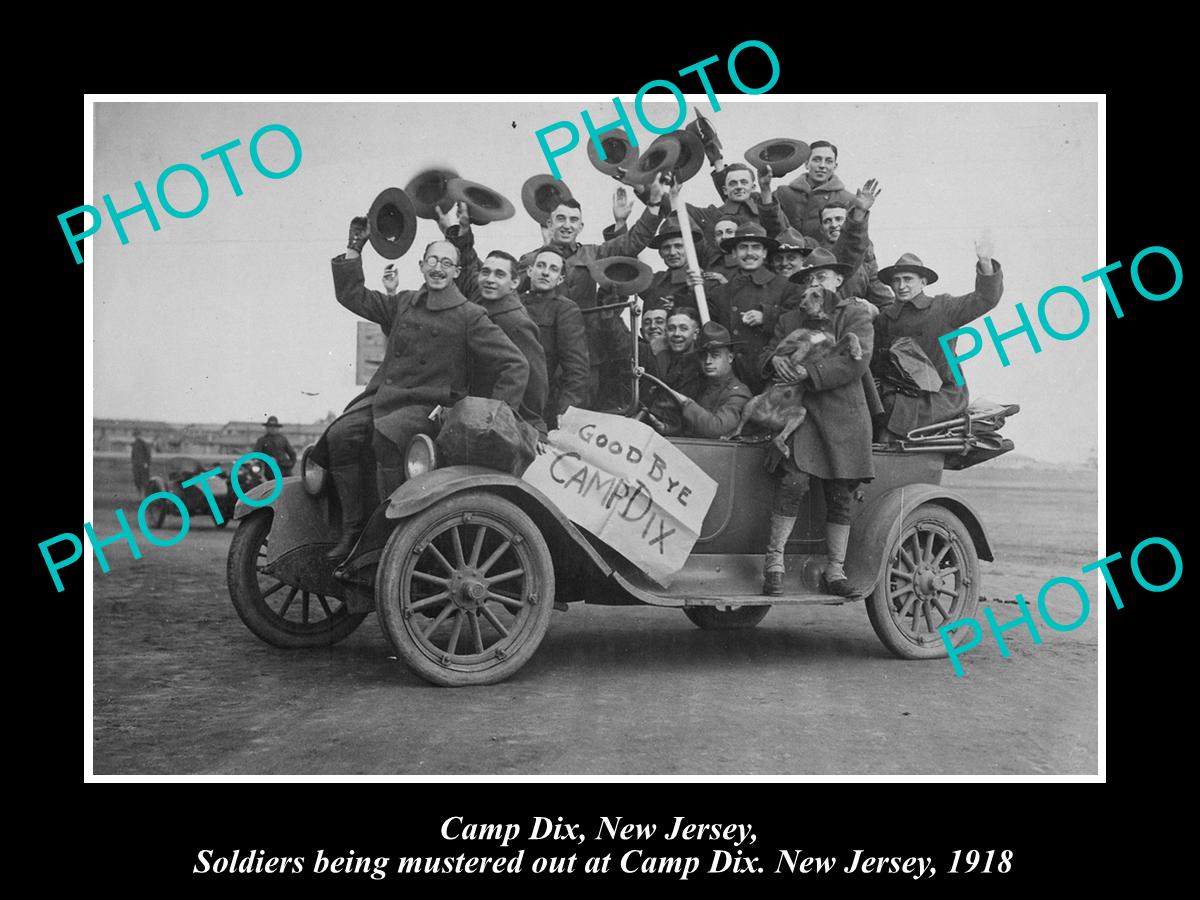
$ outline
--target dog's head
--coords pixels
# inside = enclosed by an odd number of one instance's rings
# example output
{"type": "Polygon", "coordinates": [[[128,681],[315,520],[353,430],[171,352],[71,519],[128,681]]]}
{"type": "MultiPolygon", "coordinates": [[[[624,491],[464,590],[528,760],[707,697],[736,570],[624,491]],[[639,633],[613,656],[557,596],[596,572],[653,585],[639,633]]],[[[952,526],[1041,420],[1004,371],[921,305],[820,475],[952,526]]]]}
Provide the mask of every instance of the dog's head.
{"type": "Polygon", "coordinates": [[[814,285],[804,289],[799,305],[806,319],[818,319],[823,320],[828,318],[825,308],[826,290],[820,286],[814,285]]]}

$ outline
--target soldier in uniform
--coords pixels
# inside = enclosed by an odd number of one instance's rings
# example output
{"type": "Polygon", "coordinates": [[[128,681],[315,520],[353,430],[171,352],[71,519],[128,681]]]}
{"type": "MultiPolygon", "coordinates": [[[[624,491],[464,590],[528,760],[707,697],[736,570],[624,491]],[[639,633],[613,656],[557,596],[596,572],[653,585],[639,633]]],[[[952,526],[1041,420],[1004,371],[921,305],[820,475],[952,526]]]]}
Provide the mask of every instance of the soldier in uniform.
{"type": "Polygon", "coordinates": [[[734,356],[729,331],[718,323],[709,321],[702,328],[693,348],[704,377],[702,386],[694,398],[678,391],[672,391],[672,395],[681,408],[683,436],[719,438],[735,429],[740,420],[743,409],[753,396],[751,392],[733,373],[734,356]]]}
{"type": "Polygon", "coordinates": [[[799,302],[802,293],[796,285],[770,271],[766,266],[767,254],[777,249],[777,242],[767,237],[762,225],[752,223],[739,226],[736,235],[722,243],[723,250],[736,253],[740,270],[729,283],[715,286],[707,296],[712,319],[722,324],[743,347],[736,354],[735,371],[740,379],[756,392],[762,391],[764,383],[759,371],[758,356],[772,334],[779,315],[799,302]]]}
{"type": "MultiPolygon", "coordinates": [[[[909,336],[917,343],[941,378],[941,389],[932,393],[925,392],[912,396],[883,388],[884,425],[888,434],[880,435],[883,439],[903,437],[915,428],[945,420],[965,412],[970,403],[966,385],[955,384],[946,355],[939,344],[939,337],[965,325],[996,307],[1003,292],[1003,278],[999,262],[992,258],[991,241],[976,242],[977,261],[974,292],[957,297],[946,294],[929,297],[924,287],[937,281],[938,275],[912,253],[903,254],[895,264],[879,271],[880,280],[891,285],[897,300],[881,312],[875,322],[876,351],[872,366],[877,375],[882,375],[888,364],[888,350],[893,339],[909,336]]],[[[950,349],[954,352],[955,337],[950,349]]]]}
{"type": "MultiPolygon", "coordinates": [[[[772,340],[764,349],[760,358],[763,374],[781,383],[803,383],[806,418],[791,436],[791,454],[775,466],[777,476],[765,562],[763,594],[783,594],[784,550],[812,478],[820,478],[826,506],[827,590],[842,597],[854,594],[843,570],[850,532],[850,502],[857,483],[874,477],[871,443],[871,415],[862,381],[869,368],[874,333],[866,303],[855,302],[824,289],[823,315],[812,320],[802,304],[778,317],[772,340]],[[862,348],[862,359],[855,360],[849,352],[839,352],[808,366],[793,366],[787,358],[774,356],[775,348],[793,329],[811,327],[832,332],[838,342],[851,332],[857,336],[862,348]]],[[[791,278],[799,283],[809,281],[809,273],[805,269],[791,278]]],[[[818,261],[826,267],[844,268],[841,263],[818,261]]],[[[811,258],[829,251],[817,250],[811,258]]]]}
{"type": "MultiPolygon", "coordinates": [[[[676,307],[694,306],[694,290],[689,276],[682,232],[678,216],[673,215],[662,222],[657,234],[648,242],[650,247],[657,250],[667,268],[654,273],[650,285],[639,294],[647,308],[663,309],[669,312],[676,307]]],[[[700,230],[693,225],[691,231],[697,249],[698,257],[703,258],[704,254],[700,249],[702,238],[700,230]]]]}
{"type": "Polygon", "coordinates": [[[286,436],[282,434],[280,424],[276,416],[271,415],[265,423],[266,432],[258,438],[254,445],[252,450],[264,453],[272,457],[278,464],[283,475],[290,476],[296,460],[296,454],[286,436]]]}
{"type": "Polygon", "coordinates": [[[583,316],[577,304],[557,291],[563,279],[566,262],[557,250],[546,248],[536,254],[528,271],[530,291],[520,295],[528,313],[538,327],[550,382],[545,418],[549,429],[557,428],[559,417],[570,407],[583,407],[586,402],[590,372],[589,352],[583,316]]]}
{"type": "Polygon", "coordinates": [[[838,149],[828,141],[819,140],[812,143],[806,170],[787,185],[777,189],[779,201],[788,224],[798,229],[801,233],[817,240],[821,238],[820,213],[827,204],[836,203],[849,207],[854,198],[835,173],[838,163],[838,149]]]}
{"type": "Polygon", "coordinates": [[[152,455],[150,446],[142,439],[140,430],[136,428],[133,432],[133,442],[131,446],[131,456],[133,479],[139,495],[144,495],[149,481],[149,474],[152,455]]]}
{"type": "Polygon", "coordinates": [[[365,450],[374,450],[380,494],[389,496],[403,480],[403,457],[410,439],[418,433],[430,434],[437,428],[431,416],[437,406],[449,407],[470,393],[470,375],[472,366],[495,373],[490,396],[509,405],[518,415],[529,377],[529,365],[524,356],[482,307],[467,300],[453,283],[459,267],[459,250],[444,239],[428,245],[419,264],[425,285],[414,291],[401,291],[393,296],[365,288],[360,252],[371,232],[366,218],[355,218],[350,225],[348,250],[331,261],[337,302],[360,316],[381,325],[389,335],[384,360],[361,395],[327,432],[331,476],[342,502],[342,532],[338,543],[326,556],[331,559],[343,559],[353,547],[363,522],[359,475],[365,450]]]}

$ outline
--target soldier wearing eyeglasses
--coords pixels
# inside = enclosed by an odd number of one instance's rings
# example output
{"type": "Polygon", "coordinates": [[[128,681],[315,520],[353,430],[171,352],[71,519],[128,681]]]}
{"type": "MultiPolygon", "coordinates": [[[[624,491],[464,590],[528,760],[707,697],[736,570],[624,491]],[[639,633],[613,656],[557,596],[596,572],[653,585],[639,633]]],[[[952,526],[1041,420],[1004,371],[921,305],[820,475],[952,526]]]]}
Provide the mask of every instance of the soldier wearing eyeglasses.
{"type": "Polygon", "coordinates": [[[495,374],[492,397],[507,404],[518,414],[529,376],[529,365],[524,356],[483,308],[464,297],[454,283],[459,271],[459,250],[448,240],[429,243],[418,266],[425,282],[420,289],[388,294],[366,288],[360,253],[371,232],[367,218],[352,219],[347,252],[331,260],[337,302],[356,314],[381,326],[388,337],[385,357],[363,393],[327,431],[330,472],[342,504],[342,537],[327,556],[340,560],[350,553],[365,521],[360,491],[364,454],[373,449],[377,467],[378,490],[386,498],[403,482],[403,457],[409,441],[418,433],[432,434],[437,426],[430,417],[437,406],[449,407],[470,393],[469,375],[473,367],[495,374]]]}

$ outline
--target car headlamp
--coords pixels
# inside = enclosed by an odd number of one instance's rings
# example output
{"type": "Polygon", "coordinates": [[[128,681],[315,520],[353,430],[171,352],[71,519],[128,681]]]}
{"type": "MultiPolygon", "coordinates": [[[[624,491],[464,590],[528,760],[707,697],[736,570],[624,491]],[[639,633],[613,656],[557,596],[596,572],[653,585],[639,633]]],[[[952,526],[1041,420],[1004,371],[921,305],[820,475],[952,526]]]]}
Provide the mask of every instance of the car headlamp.
{"type": "Polygon", "coordinates": [[[436,469],[438,464],[437,455],[434,442],[428,435],[418,434],[409,443],[405,458],[405,468],[406,478],[411,479],[436,469]]]}
{"type": "Polygon", "coordinates": [[[327,470],[310,458],[315,445],[310,443],[302,452],[300,465],[302,482],[306,491],[313,496],[319,495],[325,486],[327,475],[327,470]]]}

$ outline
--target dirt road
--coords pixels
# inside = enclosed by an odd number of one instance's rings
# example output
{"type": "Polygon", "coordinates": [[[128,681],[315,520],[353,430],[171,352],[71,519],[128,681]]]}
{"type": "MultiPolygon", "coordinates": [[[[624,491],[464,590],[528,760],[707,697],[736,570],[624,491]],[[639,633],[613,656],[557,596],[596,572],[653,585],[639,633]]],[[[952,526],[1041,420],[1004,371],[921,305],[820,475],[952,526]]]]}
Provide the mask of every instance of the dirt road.
{"type": "MultiPolygon", "coordinates": [[[[175,548],[148,548],[138,562],[114,544],[108,575],[94,569],[94,770],[96,774],[669,774],[1086,774],[1097,772],[1097,594],[1089,577],[1093,612],[1083,627],[1069,633],[1047,632],[1037,647],[1024,630],[1008,632],[1013,653],[1006,661],[990,638],[963,658],[967,677],[956,678],[948,661],[905,662],[892,658],[875,637],[861,603],[841,607],[775,608],[755,630],[705,633],[671,610],[573,606],[554,615],[549,633],[532,661],[508,681],[494,687],[454,690],[431,687],[395,660],[372,615],[352,637],[326,651],[282,651],[261,643],[236,618],[225,587],[225,556],[232,533],[202,519],[175,548]]],[[[991,471],[946,476],[981,511],[999,560],[983,566],[985,596],[1009,600],[1019,591],[1031,600],[1049,577],[1073,574],[1096,557],[1096,479],[1083,473],[991,471]]],[[[97,530],[111,520],[114,492],[97,487],[97,530]]],[[[1079,613],[1068,592],[1050,607],[1068,622],[1079,613]]],[[[1016,606],[991,605],[1001,622],[1014,617],[1016,606]]]]}

